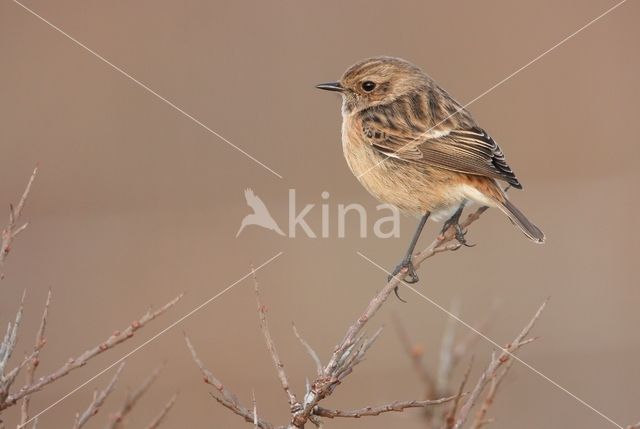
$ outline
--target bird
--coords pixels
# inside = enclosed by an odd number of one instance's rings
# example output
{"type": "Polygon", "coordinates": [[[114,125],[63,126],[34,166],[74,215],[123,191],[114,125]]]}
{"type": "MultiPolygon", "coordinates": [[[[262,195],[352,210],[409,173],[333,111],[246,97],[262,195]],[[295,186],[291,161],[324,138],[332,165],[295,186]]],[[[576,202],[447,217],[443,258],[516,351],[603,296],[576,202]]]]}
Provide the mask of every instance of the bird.
{"type": "Polygon", "coordinates": [[[241,225],[236,235],[236,239],[247,225],[256,225],[274,231],[280,235],[285,235],[271,215],[263,201],[256,195],[252,189],[248,188],[244,191],[245,198],[248,206],[254,211],[243,218],[241,225]]]}
{"type": "Polygon", "coordinates": [[[414,250],[427,219],[444,222],[442,233],[451,227],[455,227],[455,235],[460,244],[468,245],[458,221],[466,205],[474,203],[499,209],[534,243],[544,243],[545,235],[508,198],[500,184],[522,190],[522,185],[505,159],[504,153],[493,138],[474,120],[470,112],[417,66],[403,59],[386,56],[363,59],[349,67],[338,81],[319,84],[316,88],[342,94],[342,144],[344,156],[350,169],[367,191],[379,200],[397,207],[402,213],[417,216],[420,220],[405,255],[388,279],[396,276],[403,270],[406,283],[416,283],[419,279],[412,261],[414,250]]]}

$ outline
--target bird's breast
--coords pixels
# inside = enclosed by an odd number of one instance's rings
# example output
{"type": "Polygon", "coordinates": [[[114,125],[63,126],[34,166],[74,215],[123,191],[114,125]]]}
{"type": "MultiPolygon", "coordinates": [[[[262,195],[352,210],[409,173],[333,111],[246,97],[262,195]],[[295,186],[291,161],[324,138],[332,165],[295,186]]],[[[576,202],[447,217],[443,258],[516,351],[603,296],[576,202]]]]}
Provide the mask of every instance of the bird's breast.
{"type": "Polygon", "coordinates": [[[345,159],[352,172],[369,193],[382,202],[392,204],[405,213],[419,216],[428,211],[433,212],[449,211],[451,207],[457,207],[465,198],[464,193],[460,191],[458,174],[422,163],[417,163],[390,158],[380,153],[365,140],[362,125],[354,116],[345,116],[343,120],[342,135],[342,144],[345,159]]]}

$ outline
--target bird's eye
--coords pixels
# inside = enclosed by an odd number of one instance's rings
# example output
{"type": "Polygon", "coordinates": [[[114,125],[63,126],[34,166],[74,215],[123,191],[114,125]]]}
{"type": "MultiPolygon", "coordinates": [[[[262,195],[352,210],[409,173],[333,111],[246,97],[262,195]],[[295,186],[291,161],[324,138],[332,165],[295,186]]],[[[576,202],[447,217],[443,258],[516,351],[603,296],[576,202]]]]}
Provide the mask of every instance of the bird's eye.
{"type": "Polygon", "coordinates": [[[362,89],[366,92],[370,92],[374,90],[376,86],[376,85],[374,82],[370,81],[364,81],[361,86],[362,86],[362,89]]]}

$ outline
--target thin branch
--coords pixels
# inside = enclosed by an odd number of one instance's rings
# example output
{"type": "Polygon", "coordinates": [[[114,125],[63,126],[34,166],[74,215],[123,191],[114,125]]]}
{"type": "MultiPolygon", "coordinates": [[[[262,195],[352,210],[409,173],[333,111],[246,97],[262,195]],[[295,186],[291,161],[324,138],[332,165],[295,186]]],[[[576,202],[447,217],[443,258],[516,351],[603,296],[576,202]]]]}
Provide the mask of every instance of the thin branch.
{"type": "Polygon", "coordinates": [[[9,323],[7,329],[6,333],[0,345],[0,403],[4,401],[9,394],[9,390],[20,370],[26,365],[27,361],[25,360],[12,370],[7,373],[5,371],[8,363],[12,355],[16,345],[20,326],[22,319],[24,308],[24,302],[26,294],[25,290],[22,295],[19,307],[13,324],[9,323]]]}
{"type": "Polygon", "coordinates": [[[458,392],[455,396],[455,400],[451,409],[447,415],[445,419],[445,427],[448,429],[452,428],[455,422],[455,418],[463,393],[465,387],[468,381],[471,371],[473,363],[473,358],[469,363],[469,364],[465,373],[462,381],[459,386],[458,392]]]}
{"type": "Polygon", "coordinates": [[[546,305],[547,301],[545,300],[528,324],[525,326],[512,343],[508,344],[498,353],[494,352],[490,362],[478,381],[456,418],[454,429],[460,429],[465,423],[472,409],[489,382],[496,376],[500,368],[511,359],[512,355],[518,351],[523,346],[532,342],[526,339],[534,325],[539,318],[546,305]]]}
{"type": "Polygon", "coordinates": [[[295,324],[292,324],[294,334],[306,350],[309,355],[310,355],[316,366],[317,375],[321,375],[323,367],[322,366],[321,361],[318,355],[315,351],[305,339],[301,336],[296,327],[295,324]]]}
{"type": "Polygon", "coordinates": [[[511,368],[514,361],[513,359],[509,359],[505,366],[506,367],[492,378],[486,395],[477,413],[471,428],[474,429],[480,429],[492,420],[486,418],[489,409],[494,403],[496,394],[501,383],[511,368]]]}
{"type": "MultiPolygon", "coordinates": [[[[445,331],[441,342],[439,362],[436,380],[436,394],[441,395],[448,394],[449,385],[451,380],[451,376],[457,362],[455,360],[454,355],[456,331],[456,320],[452,317],[448,317],[446,323],[445,331]]],[[[456,298],[451,306],[450,313],[457,317],[460,312],[460,303],[456,298]]]]}
{"type": "MultiPolygon", "coordinates": [[[[44,337],[46,328],[48,313],[52,296],[51,290],[49,290],[47,296],[39,328],[37,332],[33,349],[33,356],[27,368],[25,385],[30,385],[34,382],[36,370],[40,362],[39,357],[40,353],[46,342],[44,337]]],[[[30,395],[26,395],[23,400],[21,407],[21,415],[19,427],[23,427],[29,419],[29,408],[31,396],[30,395]]]]}
{"type": "Polygon", "coordinates": [[[332,418],[337,418],[341,417],[348,418],[358,418],[368,416],[377,416],[383,413],[392,412],[401,412],[409,408],[422,408],[430,406],[443,404],[454,400],[458,395],[434,400],[423,400],[395,401],[391,403],[375,406],[369,406],[359,409],[347,411],[336,410],[332,410],[318,406],[314,410],[314,415],[322,417],[332,418]]]}
{"type": "Polygon", "coordinates": [[[257,403],[254,389],[252,389],[252,394],[253,414],[253,419],[254,429],[258,429],[259,428],[258,424],[258,420],[257,403]]]}
{"type": "Polygon", "coordinates": [[[157,429],[160,425],[173,406],[177,398],[177,393],[175,393],[165,405],[161,411],[147,427],[147,429],[157,429]]]}
{"type": "MultiPolygon", "coordinates": [[[[332,394],[336,386],[342,382],[353,370],[356,365],[364,360],[366,354],[381,332],[381,328],[370,338],[364,337],[363,330],[370,319],[374,316],[391,294],[400,284],[406,269],[394,277],[374,296],[358,319],[348,328],[342,340],[335,348],[328,362],[311,384],[307,383],[307,391],[301,404],[298,402],[290,387],[280,359],[269,331],[266,319],[266,307],[261,303],[257,282],[254,275],[260,325],[283,388],[287,395],[292,413],[292,418],[287,428],[303,428],[310,421],[318,426],[322,425],[314,411],[319,409],[319,401],[332,394]]],[[[212,395],[218,402],[249,422],[254,422],[252,412],[240,404],[236,396],[219,381],[203,364],[197,356],[188,338],[184,338],[191,352],[194,360],[199,367],[206,382],[214,386],[222,396],[212,395]]],[[[413,264],[416,268],[427,259],[438,253],[459,248],[461,244],[452,242],[456,233],[450,228],[442,235],[436,238],[427,249],[414,256],[413,264]]],[[[460,223],[464,229],[479,218],[487,207],[481,207],[460,223]]],[[[269,423],[259,420],[257,425],[261,428],[273,428],[269,423]]],[[[389,411],[393,411],[397,405],[393,405],[389,411]]],[[[363,409],[355,412],[368,412],[363,409]]],[[[319,359],[313,359],[318,363],[319,359]]]]}
{"type": "MultiPolygon", "coordinates": [[[[185,341],[191,353],[193,359],[203,375],[204,382],[214,387],[222,396],[218,397],[211,392],[211,396],[219,403],[237,415],[243,418],[248,422],[253,423],[255,417],[252,411],[248,409],[242,404],[234,393],[229,389],[208,369],[204,365],[198,356],[189,338],[185,334],[185,341]]],[[[264,420],[258,419],[258,427],[262,429],[274,429],[272,424],[264,420]]]]}
{"type": "Polygon", "coordinates": [[[411,360],[414,369],[420,378],[426,389],[425,398],[431,398],[433,394],[435,385],[434,380],[424,364],[423,360],[424,350],[419,344],[414,343],[405,327],[397,316],[394,316],[393,319],[397,334],[400,339],[406,353],[411,360]]]}
{"type": "Polygon", "coordinates": [[[65,364],[55,371],[46,376],[40,378],[33,383],[24,386],[16,392],[9,395],[4,401],[0,401],[0,411],[1,411],[13,405],[18,401],[26,396],[38,391],[74,370],[83,366],[91,359],[100,354],[133,337],[134,333],[164,313],[172,307],[182,298],[183,294],[181,294],[156,311],[149,310],[140,318],[133,322],[122,331],[117,331],[104,341],[74,358],[70,358],[65,364]]]}
{"type": "MultiPolygon", "coordinates": [[[[300,410],[294,413],[291,425],[299,428],[303,427],[314,409],[322,399],[331,394],[336,385],[347,374],[351,372],[351,368],[342,370],[344,375],[340,373],[340,366],[362,338],[360,334],[366,324],[377,312],[388,298],[392,291],[401,284],[401,280],[407,271],[403,269],[399,274],[392,278],[374,297],[369,303],[364,312],[347,331],[341,343],[337,345],[328,363],[325,367],[322,374],[312,383],[310,391],[306,394],[300,410]]],[[[450,228],[438,237],[423,251],[413,256],[413,264],[416,269],[427,259],[439,253],[460,248],[460,243],[453,243],[455,232],[454,228],[450,228]]],[[[481,207],[472,213],[460,224],[462,228],[466,228],[478,219],[488,207],[481,207]]]]}
{"type": "Polygon", "coordinates": [[[24,308],[24,302],[26,294],[25,290],[21,297],[19,308],[16,314],[15,320],[13,324],[9,323],[3,340],[0,344],[0,377],[3,377],[6,366],[14,350],[17,340],[17,336],[21,322],[24,308]]]}
{"type": "Polygon", "coordinates": [[[254,289],[257,303],[260,326],[275,367],[283,389],[287,395],[289,404],[292,410],[299,408],[299,403],[295,396],[291,390],[283,364],[279,356],[274,342],[271,336],[268,325],[266,314],[267,310],[265,305],[262,304],[259,290],[259,286],[255,272],[254,270],[253,273],[254,289]]]}
{"type": "Polygon", "coordinates": [[[105,389],[99,392],[95,390],[92,402],[82,414],[76,414],[76,418],[74,424],[73,429],[79,429],[85,425],[90,418],[97,414],[107,397],[112,393],[119,378],[121,372],[124,366],[124,361],[119,367],[108,385],[105,389]]]}
{"type": "Polygon", "coordinates": [[[128,393],[121,408],[110,416],[110,420],[106,426],[107,429],[119,429],[123,428],[124,419],[129,414],[140,399],[157,379],[163,369],[163,365],[160,365],[151,373],[133,393],[128,393]]]}
{"type": "MultiPolygon", "coordinates": [[[[474,331],[468,331],[467,335],[462,340],[458,341],[454,348],[452,357],[454,367],[460,359],[465,356],[467,352],[481,337],[474,331]]],[[[489,310],[486,314],[484,318],[474,325],[476,331],[482,331],[485,329],[492,319],[492,316],[495,312],[498,306],[494,301],[489,310]]]]}
{"type": "Polygon", "coordinates": [[[11,250],[11,246],[14,238],[27,227],[26,223],[17,227],[17,224],[20,220],[24,206],[30,192],[38,170],[37,165],[33,171],[31,176],[17,206],[16,207],[10,206],[9,221],[7,225],[3,230],[1,235],[0,250],[0,279],[1,281],[4,277],[3,267],[6,259],[11,250]]]}

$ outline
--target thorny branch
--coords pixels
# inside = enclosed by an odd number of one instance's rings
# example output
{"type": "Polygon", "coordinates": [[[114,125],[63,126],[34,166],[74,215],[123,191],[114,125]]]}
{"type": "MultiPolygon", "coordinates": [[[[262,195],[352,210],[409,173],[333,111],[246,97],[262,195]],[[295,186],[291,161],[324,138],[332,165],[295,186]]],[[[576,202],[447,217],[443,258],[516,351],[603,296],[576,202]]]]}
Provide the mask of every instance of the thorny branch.
{"type": "Polygon", "coordinates": [[[425,386],[426,392],[424,397],[428,399],[433,396],[435,388],[435,381],[423,362],[424,348],[418,344],[414,344],[405,328],[398,317],[394,316],[393,318],[397,333],[401,341],[405,351],[411,360],[412,365],[417,375],[425,386]]]}
{"type": "MultiPolygon", "coordinates": [[[[423,360],[424,354],[424,346],[413,341],[400,319],[395,316],[394,323],[400,340],[406,353],[410,359],[414,369],[425,389],[424,399],[431,399],[452,394],[454,390],[453,381],[453,374],[461,359],[466,356],[470,348],[480,337],[477,333],[472,331],[461,339],[456,339],[456,321],[453,317],[449,317],[442,336],[437,364],[433,373],[423,360]]],[[[443,413],[435,413],[430,409],[425,409],[424,417],[428,428],[439,428],[446,427],[447,422],[451,422],[452,416],[451,409],[445,409],[443,413]]],[[[457,298],[452,304],[448,312],[457,318],[461,309],[457,298]]],[[[482,321],[475,325],[477,330],[482,330],[489,320],[486,316],[482,321]]],[[[459,401],[455,401],[452,405],[453,410],[457,409],[459,401]]],[[[463,391],[460,386],[458,390],[463,391]]]]}
{"type": "Polygon", "coordinates": [[[106,425],[106,429],[122,429],[124,426],[124,421],[140,399],[157,379],[163,368],[162,364],[156,368],[142,383],[133,393],[128,392],[126,397],[120,409],[116,412],[111,414],[109,423],[106,425]]]}
{"type": "Polygon", "coordinates": [[[4,274],[3,270],[5,261],[11,250],[11,246],[14,238],[20,233],[25,230],[28,225],[28,222],[18,226],[24,206],[30,192],[38,170],[37,165],[33,171],[31,176],[17,206],[10,205],[9,210],[9,221],[6,227],[2,230],[2,234],[0,246],[0,280],[4,279],[4,274]]]}
{"type": "Polygon", "coordinates": [[[358,418],[368,416],[377,416],[383,413],[390,412],[400,412],[410,408],[424,408],[428,406],[443,404],[454,400],[457,396],[457,395],[434,400],[423,400],[397,401],[390,403],[377,406],[368,406],[360,409],[345,411],[328,409],[318,406],[314,411],[314,415],[330,418],[344,417],[347,418],[358,418]]]}
{"type": "Polygon", "coordinates": [[[67,362],[54,372],[40,378],[32,383],[26,384],[16,392],[10,393],[4,398],[0,396],[0,411],[12,406],[18,401],[26,396],[38,391],[76,369],[85,365],[89,360],[102,353],[133,337],[134,333],[175,305],[181,299],[183,295],[182,293],[174,299],[155,311],[149,310],[140,318],[134,321],[122,331],[116,331],[104,341],[74,358],[70,358],[67,362]]]}
{"type": "MultiPolygon", "coordinates": [[[[51,301],[52,293],[49,289],[39,328],[37,332],[33,350],[33,356],[27,368],[25,385],[29,385],[33,384],[36,370],[39,364],[39,355],[46,342],[44,336],[46,327],[49,308],[51,301]]],[[[30,395],[26,395],[23,399],[21,410],[20,426],[23,426],[29,419],[29,409],[31,397],[30,395]]]]}
{"type": "Polygon", "coordinates": [[[165,405],[161,411],[153,420],[147,427],[147,429],[154,429],[158,428],[175,403],[178,394],[176,392],[169,400],[165,405]]]}
{"type": "Polygon", "coordinates": [[[7,372],[5,371],[16,345],[24,308],[24,301],[26,294],[26,290],[22,295],[21,301],[13,325],[9,323],[4,338],[0,344],[0,403],[4,402],[9,394],[9,390],[19,373],[29,362],[33,357],[33,355],[25,357],[20,363],[11,370],[7,372]]]}
{"type": "Polygon", "coordinates": [[[316,366],[316,371],[317,375],[321,375],[323,370],[321,361],[318,355],[308,342],[301,336],[296,327],[295,324],[292,324],[293,333],[303,346],[314,362],[316,366]]]}
{"type": "MultiPolygon", "coordinates": [[[[209,370],[205,366],[198,356],[189,338],[185,334],[185,341],[191,353],[192,357],[199,368],[203,376],[204,382],[212,386],[218,391],[221,396],[218,396],[211,393],[211,396],[222,405],[246,420],[247,422],[254,423],[254,413],[243,405],[235,394],[230,390],[209,370]]],[[[273,429],[273,425],[270,423],[261,419],[257,419],[257,426],[262,429],[273,429]]]]}
{"type": "MultiPolygon", "coordinates": [[[[77,357],[71,359],[56,371],[36,380],[35,373],[40,361],[40,353],[46,343],[45,334],[49,309],[52,297],[51,289],[49,290],[31,354],[27,355],[17,366],[7,372],[6,368],[13,353],[18,339],[18,334],[22,318],[26,291],[23,293],[17,314],[13,323],[9,323],[6,334],[0,343],[0,412],[14,405],[22,399],[18,428],[24,427],[32,420],[32,429],[37,429],[38,418],[29,419],[29,408],[31,395],[64,376],[73,370],[86,364],[90,359],[110,349],[132,337],[135,332],[175,305],[181,299],[182,294],[156,311],[148,310],[146,314],[131,324],[122,332],[116,331],[108,339],[77,357]],[[26,378],[24,386],[16,392],[11,393],[10,389],[19,373],[26,366],[26,378]]],[[[9,222],[2,232],[0,244],[0,280],[5,276],[2,270],[14,238],[27,227],[27,223],[18,226],[25,204],[38,170],[36,166],[31,176],[17,206],[10,205],[9,222]]],[[[81,414],[77,414],[73,428],[80,428],[97,412],[114,388],[124,364],[118,369],[108,386],[102,392],[96,392],[90,406],[81,414]]],[[[127,414],[157,376],[157,371],[125,403],[125,411],[121,415],[127,414]]],[[[155,419],[149,424],[148,428],[156,428],[162,421],[175,402],[175,394],[155,419]]],[[[0,418],[0,428],[4,429],[4,423],[0,418]]]]}
{"type": "MultiPolygon", "coordinates": [[[[406,271],[401,271],[398,275],[392,278],[383,289],[379,291],[369,303],[364,312],[347,331],[343,340],[335,349],[328,363],[325,367],[322,374],[312,383],[310,391],[306,394],[302,405],[302,409],[293,416],[292,425],[296,427],[303,427],[319,401],[330,395],[337,384],[353,369],[354,363],[358,363],[375,339],[363,341],[361,331],[367,323],[381,307],[395,288],[399,286],[406,271]],[[353,359],[355,349],[359,351],[355,355],[360,357],[353,359]]],[[[456,250],[460,248],[461,244],[457,242],[453,243],[455,232],[453,226],[436,238],[425,250],[414,255],[413,262],[416,269],[427,259],[437,254],[450,250],[456,250]]],[[[487,208],[482,206],[466,218],[460,225],[463,229],[467,228],[481,216],[487,208]]]]}
{"type": "Polygon", "coordinates": [[[283,389],[287,395],[289,404],[292,411],[296,410],[299,406],[298,400],[292,392],[284,369],[284,366],[277,352],[276,347],[269,330],[266,315],[267,310],[265,305],[262,304],[259,291],[258,283],[255,271],[252,270],[252,275],[254,283],[254,289],[256,297],[261,330],[265,339],[269,351],[271,356],[283,389]]]}
{"type": "Polygon", "coordinates": [[[455,401],[454,400],[453,405],[448,413],[446,418],[444,421],[444,428],[449,429],[454,425],[456,420],[455,417],[462,398],[462,393],[468,381],[471,372],[473,361],[471,361],[468,366],[463,378],[459,386],[455,401]]]}
{"type": "Polygon", "coordinates": [[[486,416],[490,407],[493,405],[498,388],[510,369],[514,361],[513,359],[510,359],[505,366],[496,376],[491,379],[487,393],[478,411],[471,427],[473,429],[480,429],[492,420],[486,418],[486,416]]]}
{"type": "MultiPolygon", "coordinates": [[[[499,371],[506,364],[519,349],[535,340],[536,338],[527,338],[531,330],[541,315],[546,305],[546,300],[539,308],[533,317],[513,341],[505,346],[500,352],[493,352],[490,363],[480,377],[476,385],[465,402],[456,418],[456,422],[453,428],[460,429],[467,420],[472,409],[487,386],[492,380],[496,380],[496,385],[493,392],[489,391],[489,396],[485,397],[486,409],[490,405],[498,385],[499,380],[503,378],[504,374],[500,375],[499,371]]],[[[481,411],[481,419],[478,424],[482,423],[487,410],[481,411]]],[[[504,370],[508,371],[509,366],[504,370]]]]}
{"type": "Polygon", "coordinates": [[[113,391],[124,366],[124,361],[118,368],[110,382],[104,390],[100,391],[94,391],[93,400],[87,408],[82,414],[77,413],[73,427],[73,429],[79,429],[85,425],[89,419],[97,414],[106,399],[113,391]]]}
{"type": "MultiPolygon", "coordinates": [[[[343,339],[335,348],[327,364],[323,368],[316,353],[296,331],[294,332],[318,366],[318,375],[308,387],[302,401],[298,401],[296,397],[290,389],[284,368],[277,352],[266,323],[266,311],[260,300],[256,281],[256,290],[261,328],[284,390],[287,394],[292,414],[291,422],[285,428],[303,428],[308,421],[320,426],[318,418],[323,416],[319,412],[339,417],[353,417],[349,414],[366,413],[370,410],[399,411],[409,407],[418,407],[421,401],[402,401],[375,407],[369,407],[348,412],[326,410],[318,405],[320,401],[332,394],[334,390],[353,370],[355,366],[363,360],[366,353],[381,333],[381,328],[370,338],[366,338],[362,332],[363,328],[377,312],[395,288],[399,286],[405,273],[401,271],[398,275],[390,280],[385,287],[374,296],[361,315],[347,331],[343,339]]],[[[221,396],[211,395],[221,404],[249,422],[253,422],[254,416],[248,408],[241,404],[237,397],[210,372],[198,357],[189,339],[185,338],[188,347],[206,382],[215,387],[221,396]]],[[[455,237],[455,231],[451,228],[437,238],[423,251],[413,256],[414,267],[418,267],[427,259],[439,253],[460,248],[461,244],[452,242],[455,237]]],[[[474,223],[487,208],[481,207],[466,218],[460,225],[465,228],[474,223]]],[[[259,418],[256,425],[264,429],[272,429],[272,424],[259,418]]],[[[437,399],[439,404],[453,400],[456,397],[437,399]]],[[[431,405],[430,401],[419,406],[431,405]]]]}

